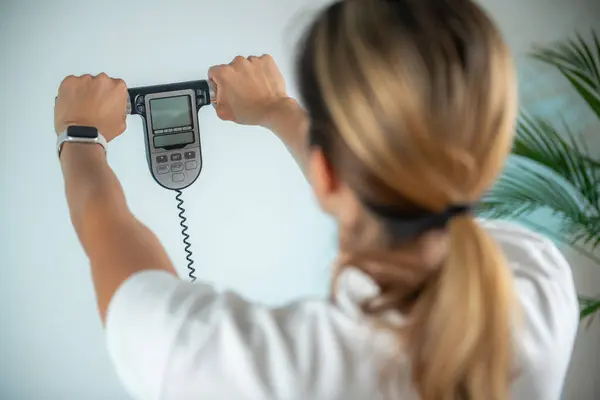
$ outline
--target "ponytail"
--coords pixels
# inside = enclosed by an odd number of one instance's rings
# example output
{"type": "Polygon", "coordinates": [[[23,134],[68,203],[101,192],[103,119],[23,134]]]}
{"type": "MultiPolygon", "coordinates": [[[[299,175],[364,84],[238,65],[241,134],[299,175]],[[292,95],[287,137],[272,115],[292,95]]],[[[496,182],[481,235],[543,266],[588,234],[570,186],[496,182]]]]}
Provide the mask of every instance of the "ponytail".
{"type": "Polygon", "coordinates": [[[408,332],[413,366],[413,380],[423,400],[446,400],[471,399],[504,400],[509,398],[509,382],[512,345],[511,341],[512,315],[514,300],[510,270],[497,244],[471,215],[466,214],[452,219],[448,225],[450,240],[448,255],[436,278],[426,287],[417,300],[411,313],[413,320],[408,332]]]}

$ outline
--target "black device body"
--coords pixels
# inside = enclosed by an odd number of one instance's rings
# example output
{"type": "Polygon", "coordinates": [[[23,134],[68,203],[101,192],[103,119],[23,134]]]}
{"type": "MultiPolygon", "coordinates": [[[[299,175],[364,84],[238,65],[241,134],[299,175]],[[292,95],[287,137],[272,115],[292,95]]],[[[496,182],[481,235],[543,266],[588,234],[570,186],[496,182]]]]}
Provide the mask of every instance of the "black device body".
{"type": "Polygon", "coordinates": [[[202,167],[202,156],[198,115],[200,108],[211,103],[214,94],[212,86],[207,80],[199,80],[160,85],[132,88],[128,89],[129,94],[128,113],[139,115],[143,121],[147,160],[152,175],[158,184],[168,189],[175,190],[181,190],[193,184],[200,174],[202,167]]]}

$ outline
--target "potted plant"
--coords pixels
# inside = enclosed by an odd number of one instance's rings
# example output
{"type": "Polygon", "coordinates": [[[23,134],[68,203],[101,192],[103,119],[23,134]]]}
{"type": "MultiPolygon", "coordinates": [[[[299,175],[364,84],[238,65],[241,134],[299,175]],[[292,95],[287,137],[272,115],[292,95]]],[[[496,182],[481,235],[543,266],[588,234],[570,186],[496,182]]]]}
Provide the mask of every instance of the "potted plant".
{"type": "MultiPolygon", "coordinates": [[[[566,124],[559,125],[547,119],[529,115],[523,112],[519,118],[514,146],[508,165],[495,186],[484,198],[479,207],[480,214],[489,218],[509,218],[522,220],[526,224],[571,247],[600,266],[600,257],[594,253],[600,246],[600,160],[592,155],[586,142],[566,124]],[[549,211],[559,223],[557,229],[550,229],[530,221],[531,214],[549,211]]],[[[579,35],[552,45],[535,49],[531,54],[533,58],[557,70],[567,81],[600,122],[600,41],[593,31],[590,40],[585,40],[579,35]]],[[[580,296],[580,316],[582,320],[600,312],[600,298],[580,296]]]]}

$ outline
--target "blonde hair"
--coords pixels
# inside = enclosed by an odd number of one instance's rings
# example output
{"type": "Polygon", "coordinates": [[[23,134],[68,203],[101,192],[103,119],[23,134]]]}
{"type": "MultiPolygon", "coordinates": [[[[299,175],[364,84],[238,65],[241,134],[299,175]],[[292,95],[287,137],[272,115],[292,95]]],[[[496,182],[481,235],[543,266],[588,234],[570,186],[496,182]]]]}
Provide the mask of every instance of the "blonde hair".
{"type": "Polygon", "coordinates": [[[406,341],[411,358],[414,384],[423,399],[507,399],[510,395],[510,372],[513,358],[511,332],[516,304],[510,271],[497,244],[469,213],[458,214],[442,225],[399,238],[392,227],[403,223],[401,218],[391,218],[376,211],[382,207],[392,207],[410,220],[440,213],[454,205],[476,203],[498,176],[511,147],[517,106],[515,75],[510,54],[497,28],[484,12],[470,0],[349,0],[334,3],[319,16],[309,31],[298,59],[300,87],[311,121],[310,143],[320,148],[335,174],[352,188],[363,205],[361,215],[342,229],[341,248],[349,256],[342,264],[356,266],[372,276],[381,288],[381,295],[364,306],[373,315],[395,308],[409,316],[409,328],[398,332],[399,340],[406,341]],[[422,271],[406,282],[406,272],[422,271]]]}

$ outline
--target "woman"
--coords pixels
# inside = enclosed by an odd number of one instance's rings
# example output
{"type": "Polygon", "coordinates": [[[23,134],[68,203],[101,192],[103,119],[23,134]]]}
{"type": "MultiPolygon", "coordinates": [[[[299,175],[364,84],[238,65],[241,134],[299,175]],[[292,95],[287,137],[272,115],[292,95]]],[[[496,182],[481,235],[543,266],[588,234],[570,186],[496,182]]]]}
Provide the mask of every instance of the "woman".
{"type": "MultiPolygon", "coordinates": [[[[100,311],[106,325],[109,349],[123,383],[136,398],[195,399],[558,399],[577,330],[577,304],[569,266],[551,242],[514,225],[476,221],[471,209],[496,179],[511,148],[517,106],[515,75],[507,47],[490,19],[470,0],[351,0],[332,3],[312,24],[298,57],[299,84],[307,112],[287,95],[282,76],[270,56],[237,58],[230,64],[211,68],[209,75],[218,87],[217,113],[222,119],[269,128],[285,143],[303,169],[322,208],[337,220],[341,237],[331,301],[302,301],[275,310],[250,303],[232,293],[217,293],[207,284],[192,285],[179,280],[157,239],[128,212],[120,187],[98,146],[66,143],[61,155],[73,223],[90,258],[100,311]]],[[[110,140],[124,131],[125,83],[103,76],[66,79],[61,86],[56,109],[56,131],[61,132],[71,125],[93,125],[110,140]]]]}

